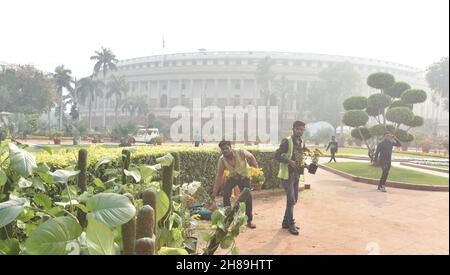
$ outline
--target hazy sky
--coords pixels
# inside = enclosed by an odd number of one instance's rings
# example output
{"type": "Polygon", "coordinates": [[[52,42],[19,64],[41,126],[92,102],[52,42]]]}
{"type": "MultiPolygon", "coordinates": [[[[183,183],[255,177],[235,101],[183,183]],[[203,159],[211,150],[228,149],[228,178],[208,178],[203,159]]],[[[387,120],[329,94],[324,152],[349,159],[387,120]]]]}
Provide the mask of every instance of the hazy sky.
{"type": "Polygon", "coordinates": [[[162,37],[164,33],[166,44],[166,52],[188,52],[203,48],[212,51],[258,50],[303,52],[366,57],[396,62],[417,67],[423,68],[449,54],[449,0],[296,0],[292,1],[278,0],[269,1],[259,0],[167,0],[161,1],[137,0],[0,0],[0,61],[11,63],[30,63],[45,71],[53,71],[57,65],[62,64],[71,69],[74,76],[81,77],[91,73],[94,62],[88,59],[101,46],[111,48],[119,60],[150,55],[162,52],[162,37]]]}

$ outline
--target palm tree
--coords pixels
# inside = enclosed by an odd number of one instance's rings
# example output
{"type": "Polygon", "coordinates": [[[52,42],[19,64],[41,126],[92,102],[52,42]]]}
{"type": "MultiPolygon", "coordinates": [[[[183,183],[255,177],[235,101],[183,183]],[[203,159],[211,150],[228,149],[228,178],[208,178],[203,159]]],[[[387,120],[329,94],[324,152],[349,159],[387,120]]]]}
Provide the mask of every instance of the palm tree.
{"type": "Polygon", "coordinates": [[[107,88],[108,91],[106,97],[109,99],[113,97],[114,95],[115,101],[115,119],[117,123],[118,115],[118,111],[121,103],[122,96],[126,96],[126,95],[128,91],[128,85],[124,77],[123,76],[117,77],[113,75],[110,82],[108,83],[107,88]]]}
{"type": "MultiPolygon", "coordinates": [[[[118,60],[110,49],[104,48],[102,46],[101,51],[95,51],[95,55],[90,57],[91,60],[97,60],[94,66],[94,76],[97,76],[101,69],[103,78],[103,80],[105,83],[105,87],[107,86],[107,82],[106,77],[108,71],[116,71],[117,69],[116,62],[117,64],[118,60]]],[[[103,127],[106,127],[106,93],[103,93],[103,127]]]]}
{"type": "Polygon", "coordinates": [[[270,88],[270,82],[275,78],[275,74],[272,72],[271,67],[273,66],[274,62],[271,58],[270,56],[266,56],[265,58],[261,60],[257,66],[256,75],[256,79],[260,89],[260,94],[263,99],[266,106],[269,106],[269,100],[271,95],[270,88]]]}
{"type": "Polygon", "coordinates": [[[92,129],[92,107],[93,103],[97,97],[102,97],[103,93],[102,91],[104,87],[104,83],[99,80],[95,80],[91,77],[86,77],[79,80],[78,90],[78,94],[79,102],[84,105],[87,99],[89,114],[89,119],[88,117],[89,123],[89,129],[92,129]]]}
{"type": "Polygon", "coordinates": [[[147,103],[145,99],[145,97],[141,96],[135,97],[137,96],[128,98],[123,102],[122,107],[122,111],[125,111],[129,113],[132,118],[135,114],[139,116],[146,116],[149,112],[149,108],[147,103]]]}
{"type": "Polygon", "coordinates": [[[69,75],[72,73],[71,70],[64,68],[64,65],[60,65],[55,68],[55,72],[53,76],[54,78],[57,90],[57,94],[59,107],[60,108],[59,113],[59,121],[58,128],[61,132],[62,128],[62,124],[64,111],[63,96],[63,89],[66,88],[69,92],[73,90],[72,86],[71,85],[72,81],[72,77],[69,75]]]}

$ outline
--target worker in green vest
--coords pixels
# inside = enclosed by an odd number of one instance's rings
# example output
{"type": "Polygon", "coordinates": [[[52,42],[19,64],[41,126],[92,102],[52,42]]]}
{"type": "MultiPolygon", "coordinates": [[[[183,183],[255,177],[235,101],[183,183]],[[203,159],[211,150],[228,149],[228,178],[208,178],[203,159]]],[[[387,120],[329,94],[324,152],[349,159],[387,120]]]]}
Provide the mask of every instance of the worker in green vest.
{"type": "Polygon", "coordinates": [[[293,210],[294,206],[298,200],[299,186],[299,178],[307,166],[300,163],[303,158],[303,147],[301,138],[305,130],[305,123],[301,121],[295,121],[293,125],[293,135],[283,139],[279,148],[276,152],[275,157],[280,163],[278,178],[280,178],[281,182],[286,194],[287,199],[286,208],[282,224],[282,228],[287,229],[292,235],[298,235],[300,228],[295,225],[294,215],[293,210]]]}
{"type": "MultiPolygon", "coordinates": [[[[251,189],[251,185],[248,174],[248,165],[258,168],[258,165],[255,157],[249,152],[243,149],[232,149],[230,141],[221,141],[219,144],[222,154],[218,162],[216,177],[211,198],[213,202],[223,184],[223,177],[225,169],[229,171],[229,176],[223,188],[223,202],[224,206],[230,206],[231,204],[230,199],[232,191],[235,186],[238,186],[241,191],[246,187],[251,189]]],[[[257,227],[252,222],[253,218],[252,211],[252,198],[251,194],[245,203],[246,205],[247,227],[253,229],[257,227]]]]}

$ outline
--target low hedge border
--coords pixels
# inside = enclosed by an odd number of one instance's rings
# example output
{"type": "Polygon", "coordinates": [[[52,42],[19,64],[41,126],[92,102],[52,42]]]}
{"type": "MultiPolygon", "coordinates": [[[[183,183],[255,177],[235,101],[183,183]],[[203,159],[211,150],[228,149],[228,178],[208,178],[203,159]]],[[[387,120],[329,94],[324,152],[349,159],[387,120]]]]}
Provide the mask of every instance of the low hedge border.
{"type": "MultiPolygon", "coordinates": [[[[413,184],[401,182],[391,181],[387,181],[388,187],[392,187],[396,188],[414,190],[426,191],[430,191],[449,192],[449,186],[427,185],[417,184],[413,184]]],[[[373,185],[378,185],[379,181],[380,180],[374,179],[361,177],[346,173],[329,167],[321,164],[318,166],[327,171],[338,175],[356,182],[360,182],[373,185]]]]}

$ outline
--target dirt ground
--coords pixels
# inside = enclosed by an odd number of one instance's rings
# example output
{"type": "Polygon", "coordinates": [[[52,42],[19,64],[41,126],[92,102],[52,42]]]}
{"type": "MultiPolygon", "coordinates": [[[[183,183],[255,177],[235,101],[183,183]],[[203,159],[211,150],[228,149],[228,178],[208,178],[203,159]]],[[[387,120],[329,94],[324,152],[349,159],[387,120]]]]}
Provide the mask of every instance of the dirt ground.
{"type": "Polygon", "coordinates": [[[316,175],[307,175],[306,182],[311,183],[311,189],[301,192],[300,200],[295,207],[294,213],[297,224],[301,227],[299,236],[290,235],[285,229],[280,229],[285,207],[285,196],[254,199],[254,221],[257,226],[254,230],[247,229],[238,236],[236,243],[240,250],[241,254],[445,254],[449,255],[449,192],[441,192],[419,191],[389,188],[387,193],[378,192],[375,186],[351,181],[319,169],[316,175]]]}

